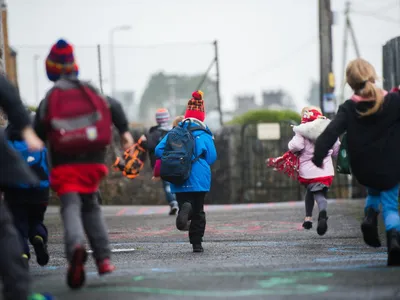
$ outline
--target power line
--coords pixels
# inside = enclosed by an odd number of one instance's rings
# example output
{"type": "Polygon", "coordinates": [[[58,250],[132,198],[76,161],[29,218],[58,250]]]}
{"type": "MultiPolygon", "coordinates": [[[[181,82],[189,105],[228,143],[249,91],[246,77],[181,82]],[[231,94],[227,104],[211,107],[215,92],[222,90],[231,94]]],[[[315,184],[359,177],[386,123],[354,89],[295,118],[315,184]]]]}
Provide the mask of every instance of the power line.
{"type": "Polygon", "coordinates": [[[257,74],[265,72],[267,69],[269,73],[270,72],[273,71],[278,68],[287,63],[298,54],[310,46],[314,45],[317,40],[317,38],[318,37],[314,36],[308,40],[303,44],[296,48],[292,51],[283,56],[278,60],[276,60],[272,63],[245,76],[242,78],[247,78],[256,76],[257,74]]]}
{"type": "MultiPolygon", "coordinates": [[[[152,44],[148,45],[120,45],[116,44],[112,46],[118,48],[125,48],[130,49],[137,48],[135,49],[142,48],[155,48],[173,46],[201,46],[208,45],[212,46],[213,42],[173,42],[169,43],[152,44]]],[[[50,48],[51,44],[44,45],[40,44],[36,45],[30,44],[13,44],[12,46],[16,48],[50,48]]],[[[101,44],[86,45],[72,44],[76,48],[95,48],[99,45],[103,47],[103,46],[108,48],[109,44],[103,44],[99,43],[101,44]]]]}
{"type": "Polygon", "coordinates": [[[374,18],[381,21],[385,21],[389,23],[394,23],[398,25],[399,24],[399,20],[396,20],[396,19],[384,16],[372,13],[356,11],[351,11],[351,13],[358,15],[374,18]]]}

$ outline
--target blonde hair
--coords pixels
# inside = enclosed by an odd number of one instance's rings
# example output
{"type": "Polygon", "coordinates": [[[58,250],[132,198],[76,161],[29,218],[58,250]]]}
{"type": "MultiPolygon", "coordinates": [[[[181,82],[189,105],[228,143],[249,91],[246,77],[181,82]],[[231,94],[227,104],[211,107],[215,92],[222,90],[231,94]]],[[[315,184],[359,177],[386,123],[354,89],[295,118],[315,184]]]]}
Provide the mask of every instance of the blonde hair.
{"type": "Polygon", "coordinates": [[[173,123],[173,127],[179,126],[178,125],[184,118],[184,116],[178,116],[174,119],[173,123]]]}
{"type": "Polygon", "coordinates": [[[374,114],[379,111],[383,103],[384,97],[383,91],[380,88],[376,87],[375,82],[378,78],[374,67],[367,61],[361,58],[357,58],[349,63],[346,69],[346,80],[350,87],[351,87],[355,94],[361,96],[362,98],[374,101],[375,103],[373,107],[364,112],[357,112],[361,116],[368,116],[374,114]]]}

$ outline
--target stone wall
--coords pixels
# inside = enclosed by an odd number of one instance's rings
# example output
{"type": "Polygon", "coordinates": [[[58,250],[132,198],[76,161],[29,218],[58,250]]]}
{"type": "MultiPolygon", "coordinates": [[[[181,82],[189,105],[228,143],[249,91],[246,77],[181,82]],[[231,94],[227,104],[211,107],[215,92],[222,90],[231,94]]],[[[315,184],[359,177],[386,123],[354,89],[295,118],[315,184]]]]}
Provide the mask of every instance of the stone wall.
{"type": "MultiPolygon", "coordinates": [[[[265,168],[265,158],[279,156],[287,150],[287,143],[293,134],[289,124],[282,124],[282,138],[277,141],[258,141],[254,124],[245,127],[239,126],[226,126],[216,133],[214,139],[218,155],[218,159],[212,167],[212,187],[206,198],[206,203],[222,204],[287,201],[301,200],[304,195],[304,189],[296,182],[270,169],[265,168]]],[[[111,166],[115,159],[115,149],[119,149],[119,141],[115,134],[114,145],[108,150],[107,164],[110,168],[110,173],[101,185],[103,204],[110,205],[161,205],[166,203],[161,181],[151,181],[152,173],[149,160],[147,158],[145,166],[138,177],[132,180],[123,177],[121,173],[112,170],[111,166]]],[[[328,196],[332,198],[347,198],[351,192],[352,182],[347,176],[337,175],[328,196]]],[[[135,141],[147,130],[143,128],[133,130],[135,141]]],[[[353,182],[353,187],[357,184],[353,182]]]]}

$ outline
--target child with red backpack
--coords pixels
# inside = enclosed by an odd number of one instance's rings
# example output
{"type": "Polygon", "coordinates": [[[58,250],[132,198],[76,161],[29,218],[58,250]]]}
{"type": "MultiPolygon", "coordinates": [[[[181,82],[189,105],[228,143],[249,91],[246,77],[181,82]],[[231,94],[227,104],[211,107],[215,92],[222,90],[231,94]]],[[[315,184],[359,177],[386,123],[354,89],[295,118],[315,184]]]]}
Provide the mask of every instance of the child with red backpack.
{"type": "Polygon", "coordinates": [[[110,262],[111,251],[106,227],[97,198],[100,181],[107,175],[108,170],[105,164],[106,147],[111,143],[113,123],[117,128],[120,135],[123,148],[127,149],[133,145],[133,139],[128,130],[128,122],[120,104],[111,98],[103,98],[95,88],[84,82],[78,80],[78,67],[74,59],[73,47],[61,38],[52,48],[46,60],[46,69],[48,78],[55,83],[39,106],[35,121],[35,129],[40,137],[48,143],[48,149],[52,168],[50,174],[50,185],[60,198],[61,202],[61,213],[64,225],[64,235],[67,259],[69,263],[67,275],[67,283],[72,288],[79,288],[84,284],[85,278],[84,265],[87,259],[87,252],[84,245],[86,233],[91,246],[98,270],[99,276],[111,272],[116,268],[110,262]]]}
{"type": "Polygon", "coordinates": [[[179,230],[183,230],[187,225],[190,218],[189,239],[193,248],[193,252],[203,252],[202,241],[204,235],[206,224],[206,218],[204,210],[204,203],[207,192],[209,192],[211,183],[211,170],[210,166],[216,161],[217,155],[212,134],[208,127],[204,124],[205,114],[203,96],[202,91],[195,91],[192,95],[192,99],[189,100],[184,120],[167,134],[156,147],[155,152],[156,157],[161,158],[160,173],[161,178],[171,183],[171,191],[176,194],[177,199],[179,206],[179,212],[176,221],[176,225],[179,230]]]}

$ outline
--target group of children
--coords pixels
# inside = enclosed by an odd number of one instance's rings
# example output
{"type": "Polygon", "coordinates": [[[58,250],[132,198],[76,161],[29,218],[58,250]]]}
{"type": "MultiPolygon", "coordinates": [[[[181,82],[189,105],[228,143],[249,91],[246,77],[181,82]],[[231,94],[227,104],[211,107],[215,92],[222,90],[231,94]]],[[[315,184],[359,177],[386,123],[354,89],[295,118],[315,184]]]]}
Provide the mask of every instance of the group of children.
{"type": "MultiPolygon", "coordinates": [[[[44,266],[50,261],[47,246],[48,231],[43,222],[51,188],[60,199],[61,215],[64,227],[64,243],[68,264],[67,283],[71,289],[81,288],[85,281],[85,264],[88,256],[85,244],[85,234],[89,241],[100,276],[115,271],[110,259],[111,251],[107,231],[98,200],[100,181],[109,173],[105,163],[106,148],[111,142],[113,124],[120,134],[122,148],[126,151],[133,151],[133,139],[128,128],[128,122],[120,104],[114,99],[101,95],[97,89],[78,78],[79,69],[74,56],[73,47],[63,39],[53,45],[46,60],[47,76],[54,84],[40,104],[33,121],[23,106],[15,89],[4,77],[0,78],[1,105],[8,117],[8,125],[6,131],[8,142],[0,143],[2,174],[0,183],[6,205],[0,204],[0,240],[5,247],[1,247],[0,268],[4,287],[3,294],[6,300],[27,300],[30,292],[30,282],[28,270],[30,255],[29,241],[33,246],[39,265],[44,266]]],[[[177,229],[189,231],[189,238],[195,252],[203,252],[202,241],[206,224],[204,208],[204,201],[211,184],[211,166],[216,159],[216,151],[211,132],[204,123],[205,113],[203,93],[197,90],[189,101],[185,116],[176,117],[173,128],[168,127],[169,113],[164,109],[157,111],[158,127],[151,129],[148,138],[155,178],[162,178],[171,206],[170,214],[177,214],[177,229]],[[176,137],[183,132],[190,136],[192,147],[188,153],[172,151],[180,140],[176,137]],[[168,178],[181,175],[184,180],[179,183],[168,178]]],[[[33,294],[30,299],[51,299],[51,295],[33,294]]],[[[190,142],[186,142],[180,145],[183,150],[190,142]]]]}
{"type": "MultiPolygon", "coordinates": [[[[5,299],[28,299],[30,283],[26,260],[30,258],[28,240],[32,244],[39,264],[46,265],[50,259],[47,249],[47,228],[42,224],[51,188],[59,195],[64,229],[65,249],[68,263],[67,282],[71,288],[79,288],[84,284],[87,255],[85,240],[86,233],[100,276],[116,270],[110,260],[111,251],[106,226],[98,203],[99,185],[108,172],[105,162],[106,147],[111,143],[111,128],[114,124],[120,134],[122,149],[132,149],[133,139],[128,129],[128,122],[120,104],[110,97],[104,97],[91,85],[78,79],[78,66],[75,60],[72,46],[60,39],[52,48],[46,60],[47,75],[54,85],[39,106],[32,127],[30,118],[12,86],[1,76],[0,81],[1,104],[8,117],[9,124],[6,131],[8,142],[0,146],[3,175],[0,181],[6,205],[0,203],[0,242],[9,246],[1,247],[0,270],[3,279],[5,299]],[[27,164],[21,163],[8,146],[21,154],[27,164]],[[8,210],[12,213],[15,227],[12,224],[8,210]],[[42,141],[48,143],[46,149],[42,141]]],[[[364,218],[361,227],[365,242],[372,247],[381,247],[377,226],[381,204],[387,234],[388,254],[388,265],[400,265],[400,219],[398,209],[398,197],[400,173],[400,159],[396,156],[400,145],[400,94],[398,90],[388,93],[375,86],[377,76],[373,66],[361,58],[349,63],[346,71],[347,81],[355,94],[341,106],[333,121],[326,119],[318,107],[306,107],[301,112],[301,124],[293,128],[295,135],[288,145],[290,154],[284,156],[298,172],[297,180],[306,187],[306,216],[302,227],[311,230],[314,201],[318,204],[319,212],[317,229],[318,235],[324,235],[328,228],[328,219],[326,194],[334,178],[332,156],[337,156],[340,145],[339,137],[347,131],[349,159],[353,175],[368,189],[364,218]]],[[[183,116],[176,117],[172,127],[168,126],[169,116],[167,109],[159,109],[156,114],[158,124],[146,137],[155,178],[163,180],[172,214],[177,214],[176,225],[179,230],[188,230],[193,252],[203,252],[202,242],[206,225],[204,201],[211,184],[211,165],[218,159],[212,133],[204,122],[205,117],[204,94],[200,91],[194,91],[183,116]]],[[[43,299],[50,296],[36,294],[43,299]]]]}
{"type": "Polygon", "coordinates": [[[386,230],[388,254],[387,266],[400,266],[400,221],[398,204],[400,171],[400,160],[398,156],[400,145],[400,93],[398,88],[394,88],[390,93],[376,86],[377,75],[373,66],[364,59],[359,58],[349,63],[346,70],[346,79],[354,93],[350,99],[343,103],[332,121],[325,118],[318,107],[307,107],[302,110],[301,124],[293,128],[295,135],[288,144],[289,152],[281,157],[268,160],[268,165],[290,176],[306,187],[305,205],[306,215],[303,225],[305,229],[312,229],[312,211],[316,201],[318,205],[319,211],[317,230],[319,235],[324,235],[328,229],[327,220],[328,220],[326,194],[333,180],[334,172],[332,158],[338,155],[340,144],[339,137],[347,132],[347,151],[352,175],[363,185],[367,188],[368,195],[365,204],[364,212],[365,216],[361,226],[364,242],[371,247],[381,247],[378,229],[378,216],[382,205],[384,223],[386,230]]]}

